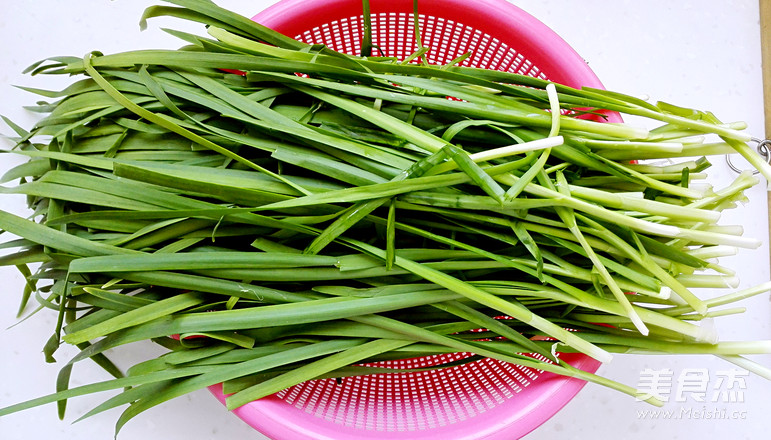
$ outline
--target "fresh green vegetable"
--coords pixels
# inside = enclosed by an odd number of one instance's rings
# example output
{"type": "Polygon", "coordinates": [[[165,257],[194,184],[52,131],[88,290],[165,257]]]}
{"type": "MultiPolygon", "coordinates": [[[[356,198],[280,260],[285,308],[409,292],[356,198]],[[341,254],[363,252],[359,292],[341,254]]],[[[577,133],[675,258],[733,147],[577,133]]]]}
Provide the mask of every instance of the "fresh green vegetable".
{"type": "MultiPolygon", "coordinates": [[[[29,90],[56,102],[39,105],[44,116],[29,132],[14,124],[18,139],[11,152],[30,159],[3,176],[2,194],[26,194],[32,214],[28,219],[0,211],[0,226],[13,252],[0,257],[0,264],[18,267],[27,280],[20,311],[34,295],[41,309],[53,309],[59,318],[44,351],[49,359],[63,342],[82,350],[61,369],[56,393],[0,409],[0,416],[57,401],[62,415],[66,400],[83,394],[123,389],[87,415],[130,403],[118,422],[118,429],[137,414],[174,397],[221,382],[234,392],[227,404],[231,409],[308,379],[383,372],[356,364],[409,356],[462,351],[597,383],[660,405],[660,401],[631,387],[569,366],[555,352],[579,352],[605,362],[615,353],[711,353],[764,375],[768,370],[740,356],[771,352],[769,341],[718,342],[714,328],[699,325],[702,319],[738,311],[718,308],[771,289],[771,282],[709,300],[695,295],[694,287],[733,288],[735,273],[708,260],[738,248],[757,248],[761,243],[719,223],[720,214],[760,180],[745,172],[726,188],[711,189],[702,172],[710,163],[694,154],[749,153],[741,124],[722,124],[708,113],[661,103],[653,104],[615,92],[573,88],[526,76],[455,66],[433,66],[380,57],[345,55],[290,39],[204,0],[167,0],[178,7],[156,6],[146,10],[143,20],[165,15],[207,24],[208,37],[171,31],[189,44],[179,50],[150,50],[47,59],[30,67],[32,75],[68,74],[80,79],[62,91],[29,90]],[[167,354],[132,367],[125,376],[104,356],[107,350],[150,339],[170,349],[167,354]],[[101,362],[117,379],[71,388],[68,381],[75,364],[89,358],[101,362]],[[645,118],[655,129],[602,121],[607,110],[645,118]],[[664,167],[635,160],[680,157],[681,162],[664,167]]],[[[768,180],[771,166],[751,159],[768,180]]]]}

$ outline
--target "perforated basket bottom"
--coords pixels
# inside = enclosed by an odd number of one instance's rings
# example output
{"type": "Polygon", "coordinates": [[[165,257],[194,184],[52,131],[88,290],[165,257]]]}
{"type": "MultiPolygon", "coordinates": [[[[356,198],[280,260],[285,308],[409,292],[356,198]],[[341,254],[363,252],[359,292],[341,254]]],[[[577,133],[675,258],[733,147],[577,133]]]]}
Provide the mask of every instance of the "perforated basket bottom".
{"type": "MultiPolygon", "coordinates": [[[[407,433],[404,437],[412,439],[518,439],[553,415],[581,389],[583,381],[490,359],[427,371],[315,380],[302,383],[234,410],[236,415],[271,438],[286,440],[347,440],[403,438],[391,433],[407,433]]],[[[422,45],[429,48],[425,61],[435,65],[445,65],[466,55],[456,65],[509,72],[544,79],[560,80],[566,84],[602,86],[581,58],[566,44],[541,23],[506,2],[495,6],[494,16],[511,15],[515,32],[505,32],[505,42],[485,31],[495,32],[487,18],[494,0],[468,1],[469,13],[434,8],[431,13],[419,15],[422,45]],[[477,14],[485,8],[488,14],[477,14]]],[[[257,15],[253,19],[303,42],[323,45],[340,52],[357,55],[361,52],[363,25],[360,1],[329,1],[335,8],[326,8],[321,0],[282,0],[286,5],[257,15]]],[[[386,56],[402,61],[417,51],[411,2],[377,0],[378,11],[371,15],[373,56],[386,56]]],[[[418,368],[449,363],[467,358],[468,352],[377,363],[384,368],[418,368]]],[[[561,358],[575,367],[587,371],[596,371],[600,362],[579,354],[562,354],[561,358]]],[[[220,387],[212,387],[212,391],[222,402],[225,398],[220,387]]]]}
{"type": "MultiPolygon", "coordinates": [[[[279,392],[276,396],[295,408],[330,422],[353,428],[375,431],[400,432],[432,429],[446,426],[478,416],[514,397],[525,388],[537,382],[541,371],[486,358],[456,366],[420,372],[381,374],[309,381],[279,392]]],[[[387,368],[413,369],[449,363],[470,357],[469,353],[454,353],[404,360],[380,362],[372,365],[387,368]]]]}
{"type": "MultiPolygon", "coordinates": [[[[431,49],[426,55],[429,64],[447,64],[461,56],[470,53],[469,57],[457,64],[461,66],[470,66],[509,72],[547,79],[545,74],[530,60],[509,45],[481,30],[456,21],[429,15],[419,15],[422,45],[431,49]]],[[[372,14],[371,23],[374,56],[386,56],[404,60],[418,50],[414,32],[413,13],[390,12],[386,13],[372,14]]],[[[363,19],[361,15],[338,19],[315,27],[295,36],[295,39],[311,44],[323,44],[337,51],[352,54],[360,54],[363,31],[363,19]]]]}

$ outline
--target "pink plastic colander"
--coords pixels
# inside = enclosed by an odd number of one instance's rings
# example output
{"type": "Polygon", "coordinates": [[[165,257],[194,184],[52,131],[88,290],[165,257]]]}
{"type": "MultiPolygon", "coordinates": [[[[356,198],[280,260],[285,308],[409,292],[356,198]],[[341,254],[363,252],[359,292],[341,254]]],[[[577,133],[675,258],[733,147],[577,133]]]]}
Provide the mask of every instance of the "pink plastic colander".
{"type": "MultiPolygon", "coordinates": [[[[522,437],[550,418],[576,395],[586,382],[489,359],[485,359],[455,367],[415,373],[374,375],[309,381],[238,408],[233,413],[269,438],[277,440],[350,440],[403,438],[412,440],[513,439],[522,437]]],[[[520,73],[577,87],[586,86],[601,88],[601,83],[584,61],[569,45],[543,23],[504,0],[419,0],[419,19],[423,45],[432,48],[426,57],[432,64],[444,64],[467,52],[473,53],[462,65],[520,73]]],[[[335,50],[352,54],[359,54],[363,25],[361,0],[283,0],[255,16],[254,20],[284,34],[309,43],[322,43],[335,50]]],[[[417,50],[414,36],[412,0],[370,0],[373,42],[385,55],[403,59],[417,50]]],[[[379,363],[382,367],[417,368],[447,363],[469,355],[463,353],[379,363]]],[[[578,368],[594,373],[600,363],[584,355],[562,354],[561,358],[578,368]]],[[[210,390],[224,403],[221,386],[213,386],[210,390]]],[[[607,117],[611,122],[621,122],[617,113],[607,117]]]]}

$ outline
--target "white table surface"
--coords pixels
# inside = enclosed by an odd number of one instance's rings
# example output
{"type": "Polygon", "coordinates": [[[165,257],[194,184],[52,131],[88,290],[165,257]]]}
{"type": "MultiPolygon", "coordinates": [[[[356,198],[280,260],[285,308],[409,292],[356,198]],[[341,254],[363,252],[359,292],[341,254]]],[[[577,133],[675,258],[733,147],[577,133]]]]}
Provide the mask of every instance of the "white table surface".
{"type": "MultiPolygon", "coordinates": [[[[553,28],[585,58],[608,88],[714,112],[725,121],[746,120],[753,135],[763,137],[762,94],[757,0],[716,1],[686,1],[518,0],[513,2],[553,28]]],[[[147,31],[140,33],[137,24],[143,8],[153,3],[147,0],[80,0],[76,2],[37,0],[30,2],[3,1],[0,28],[0,113],[29,128],[35,117],[20,108],[34,102],[37,98],[13,88],[12,84],[55,89],[59,84],[49,77],[34,79],[20,73],[26,65],[48,56],[84,54],[94,49],[107,53],[145,47],[177,47],[179,43],[158,30],[166,22],[154,19],[147,31]]],[[[598,386],[588,385],[560,412],[526,437],[530,440],[555,438],[692,439],[715,438],[754,439],[767,437],[771,382],[751,375],[747,380],[742,402],[722,402],[703,404],[691,400],[669,403],[664,408],[680,413],[683,409],[724,411],[730,419],[706,420],[691,416],[676,420],[653,420],[638,413],[650,407],[598,386]]],[[[18,325],[15,315],[22,284],[21,277],[10,267],[0,269],[0,407],[52,392],[59,365],[45,365],[41,350],[52,329],[55,316],[46,312],[18,325]]],[[[217,438],[244,439],[266,438],[230,414],[206,391],[199,391],[155,408],[129,423],[119,435],[122,440],[174,439],[197,440],[217,438]]],[[[72,400],[65,421],[58,421],[53,404],[0,418],[0,438],[110,439],[119,409],[73,424],[77,417],[103,400],[106,395],[94,395],[72,400]]],[[[763,184],[747,192],[750,203],[723,215],[723,224],[742,224],[746,235],[764,241],[762,248],[744,251],[720,262],[739,271],[741,289],[769,280],[767,208],[763,184]]],[[[713,377],[732,366],[712,357],[648,357],[624,355],[601,367],[600,374],[635,386],[643,370],[670,368],[675,376],[693,368],[707,368],[713,377]]],[[[743,315],[719,320],[719,329],[723,340],[771,339],[771,304],[768,292],[744,303],[749,310],[743,315]]],[[[218,4],[251,16],[275,1],[226,0],[218,4]]],[[[84,361],[75,370],[72,383],[76,385],[107,378],[101,370],[84,361]]],[[[116,362],[125,366],[156,348],[141,344],[116,353],[116,362]]],[[[710,178],[719,187],[734,176],[721,158],[715,158],[710,178]]],[[[24,199],[2,196],[0,208],[25,215],[24,199]]],[[[0,156],[0,172],[20,160],[6,155],[0,156]]],[[[63,349],[57,354],[61,364],[74,352],[63,349]]],[[[771,367],[771,356],[754,358],[771,367]]],[[[0,122],[0,134],[12,133],[0,122]]]]}

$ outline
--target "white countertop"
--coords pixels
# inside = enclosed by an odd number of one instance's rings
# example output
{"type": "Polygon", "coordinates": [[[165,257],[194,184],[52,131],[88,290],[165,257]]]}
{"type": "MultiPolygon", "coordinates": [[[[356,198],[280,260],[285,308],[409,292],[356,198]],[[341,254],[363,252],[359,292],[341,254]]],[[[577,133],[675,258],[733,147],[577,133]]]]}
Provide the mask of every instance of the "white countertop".
{"type": "MultiPolygon", "coordinates": [[[[513,2],[551,27],[581,54],[609,89],[712,111],[725,121],[746,120],[753,135],[763,137],[763,117],[758,12],[757,0],[715,1],[600,1],[517,0],[513,2]]],[[[32,2],[6,2],[0,20],[0,113],[29,128],[35,117],[20,108],[38,99],[11,86],[15,84],[52,89],[60,85],[48,77],[37,80],[20,74],[23,68],[45,56],[82,55],[94,49],[107,53],[144,47],[177,47],[179,43],[158,30],[162,21],[152,21],[149,30],[139,34],[137,23],[144,7],[154,3],[147,0],[82,0],[75,2],[36,0],[32,2]]],[[[721,398],[716,402],[700,403],[692,395],[680,402],[669,402],[664,409],[681,415],[679,420],[654,419],[639,412],[652,408],[599,386],[588,385],[559,413],[525,438],[532,440],[555,438],[692,439],[714,438],[757,439],[767,427],[771,403],[771,382],[752,376],[746,379],[741,402],[728,402],[721,398]],[[711,410],[719,419],[705,420],[711,410]]],[[[11,268],[0,268],[3,287],[0,297],[0,407],[52,392],[59,365],[45,365],[41,350],[53,327],[54,316],[47,312],[13,327],[23,279],[11,268]]],[[[129,423],[119,435],[122,440],[172,439],[199,440],[217,438],[266,439],[229,413],[204,390],[158,406],[129,423]]],[[[71,425],[78,416],[102,401],[105,395],[94,395],[71,400],[66,421],[58,421],[53,404],[0,418],[0,438],[11,440],[26,438],[79,439],[110,439],[120,408],[71,425]]],[[[764,241],[763,247],[720,260],[722,264],[737,269],[743,288],[769,280],[768,220],[765,189],[761,184],[747,192],[749,203],[723,215],[723,224],[742,224],[746,235],[764,241]]],[[[671,369],[675,378],[691,369],[708,368],[711,389],[720,387],[718,376],[733,365],[708,357],[648,357],[625,355],[602,367],[599,373],[634,386],[644,369],[671,369]]],[[[771,340],[771,303],[767,292],[743,304],[749,309],[744,315],[720,319],[718,328],[724,340],[755,339],[771,340]]],[[[218,4],[251,16],[275,1],[226,0],[218,4]]],[[[108,378],[99,368],[83,363],[75,369],[73,385],[108,378]]],[[[143,358],[152,347],[140,345],[115,354],[120,365],[129,365],[133,359],[143,358]]],[[[709,171],[713,182],[724,182],[734,176],[720,157],[709,171]]],[[[2,196],[1,208],[24,215],[24,199],[2,196]]],[[[0,173],[20,160],[4,155],[0,157],[0,173]]],[[[57,355],[61,364],[74,352],[62,349],[57,355]]],[[[771,367],[771,355],[754,358],[771,367]]],[[[0,123],[0,134],[10,134],[8,127],[0,123]]]]}

